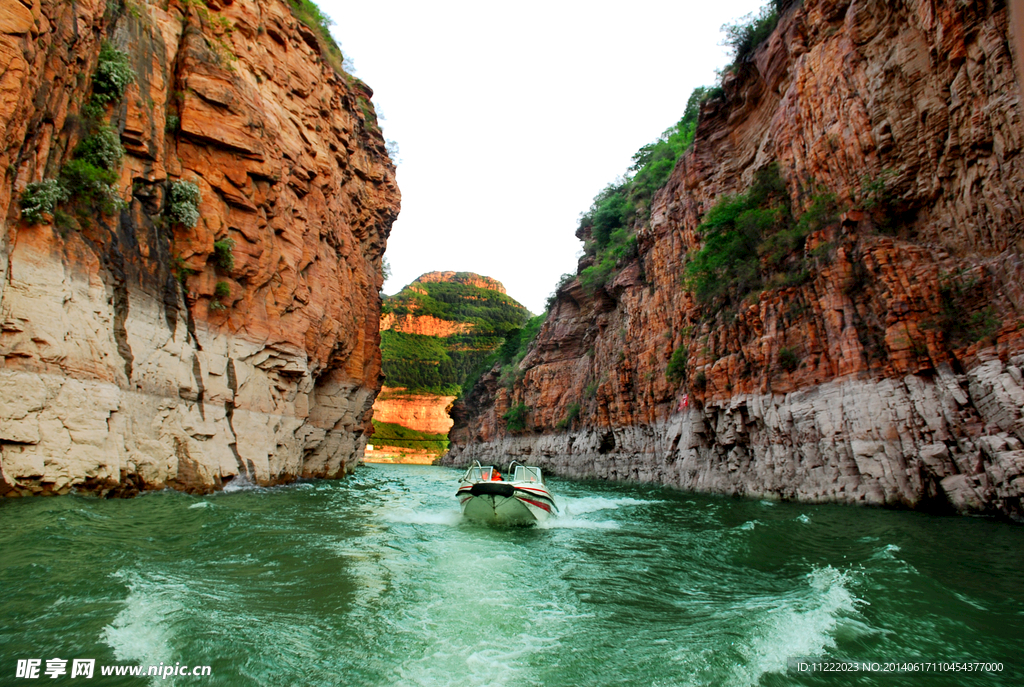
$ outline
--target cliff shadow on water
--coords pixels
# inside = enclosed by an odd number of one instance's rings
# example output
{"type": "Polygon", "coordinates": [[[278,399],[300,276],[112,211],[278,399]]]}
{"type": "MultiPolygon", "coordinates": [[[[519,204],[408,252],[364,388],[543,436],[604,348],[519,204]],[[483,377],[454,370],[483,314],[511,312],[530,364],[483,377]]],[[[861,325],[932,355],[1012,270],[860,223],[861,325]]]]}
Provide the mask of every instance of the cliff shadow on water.
{"type": "Polygon", "coordinates": [[[529,353],[510,367],[491,369],[455,409],[448,464],[524,460],[569,477],[660,482],[684,489],[774,498],[882,505],[940,512],[987,513],[1021,520],[1024,483],[1024,242],[1024,125],[1005,5],[809,1],[772,4],[751,21],[726,30],[735,58],[717,86],[696,91],[681,121],[639,152],[626,179],[601,191],[576,230],[585,247],[577,272],[562,278],[529,353]]]}

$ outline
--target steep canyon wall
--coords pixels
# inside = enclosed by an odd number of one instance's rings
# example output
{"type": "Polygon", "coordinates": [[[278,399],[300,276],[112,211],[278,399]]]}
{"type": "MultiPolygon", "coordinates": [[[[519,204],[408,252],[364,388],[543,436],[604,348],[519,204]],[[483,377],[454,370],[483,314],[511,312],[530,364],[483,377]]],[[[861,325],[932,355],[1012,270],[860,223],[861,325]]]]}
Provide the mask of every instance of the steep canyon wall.
{"type": "Polygon", "coordinates": [[[1004,3],[855,0],[808,0],[790,4],[770,38],[723,80],[723,95],[704,103],[694,143],[634,226],[638,254],[601,287],[587,288],[579,278],[561,286],[545,323],[513,386],[502,386],[492,370],[454,411],[452,464],[525,460],[572,477],[644,480],[697,490],[757,496],[1020,515],[1024,484],[1024,195],[1024,123],[1004,3]],[[742,192],[774,163],[797,215],[825,193],[834,194],[838,215],[808,235],[797,257],[806,272],[767,284],[727,308],[708,307],[689,290],[687,268],[705,243],[699,228],[707,212],[725,196],[742,192]],[[528,408],[525,432],[509,432],[503,416],[512,406],[528,408]]]}
{"type": "Polygon", "coordinates": [[[297,19],[283,0],[188,2],[9,0],[0,11],[0,354],[0,495],[64,493],[73,488],[117,495],[165,487],[205,493],[239,476],[264,486],[303,477],[343,476],[361,459],[374,398],[380,387],[379,319],[382,253],[399,205],[399,193],[365,84],[332,66],[324,38],[297,19]],[[51,214],[33,225],[20,217],[18,199],[29,183],[59,176],[88,132],[94,76],[103,42],[127,54],[133,76],[122,97],[102,105],[101,121],[116,130],[125,151],[115,187],[124,208],[111,213],[51,214]],[[191,180],[202,192],[195,227],[176,222],[167,213],[170,182],[191,180]]]}

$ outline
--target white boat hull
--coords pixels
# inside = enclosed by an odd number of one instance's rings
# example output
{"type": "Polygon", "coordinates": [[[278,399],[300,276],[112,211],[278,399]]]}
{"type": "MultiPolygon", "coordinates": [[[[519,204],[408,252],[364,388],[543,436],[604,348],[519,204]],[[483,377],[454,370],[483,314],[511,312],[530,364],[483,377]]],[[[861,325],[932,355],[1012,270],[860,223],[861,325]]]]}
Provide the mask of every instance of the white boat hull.
{"type": "Polygon", "coordinates": [[[512,495],[478,493],[473,495],[473,485],[465,485],[459,489],[458,496],[464,518],[477,521],[502,525],[527,525],[545,522],[552,514],[557,512],[553,500],[546,491],[535,486],[527,488],[505,483],[514,490],[512,495]]]}

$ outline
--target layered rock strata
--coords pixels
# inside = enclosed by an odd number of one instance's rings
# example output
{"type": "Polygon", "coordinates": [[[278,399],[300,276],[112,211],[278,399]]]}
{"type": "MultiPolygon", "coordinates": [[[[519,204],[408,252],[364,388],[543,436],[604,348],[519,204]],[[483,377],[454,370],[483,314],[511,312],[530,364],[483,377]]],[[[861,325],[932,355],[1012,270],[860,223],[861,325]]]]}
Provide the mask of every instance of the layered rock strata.
{"type": "Polygon", "coordinates": [[[449,412],[456,398],[455,396],[414,393],[405,393],[404,389],[391,389],[385,386],[373,405],[373,418],[379,422],[397,424],[415,431],[430,434],[447,435],[453,425],[449,412]]]}
{"type": "Polygon", "coordinates": [[[563,286],[514,386],[503,388],[492,371],[456,409],[449,462],[527,460],[571,476],[655,481],[690,489],[749,495],[1020,515],[1024,480],[1024,260],[1024,155],[1024,122],[1003,4],[809,0],[789,6],[771,37],[723,83],[724,96],[705,103],[692,146],[635,227],[639,255],[603,286],[589,291],[578,279],[563,286]],[[698,228],[708,209],[728,194],[743,192],[774,161],[796,212],[810,207],[816,194],[831,192],[845,213],[808,237],[802,251],[808,276],[752,294],[733,310],[713,312],[684,287],[688,265],[704,243],[698,228]],[[510,407],[527,407],[527,432],[508,433],[503,417],[510,407]],[[882,207],[865,201],[871,190],[886,199],[882,207]]]}
{"type": "Polygon", "coordinates": [[[11,0],[0,15],[0,189],[0,357],[0,495],[58,494],[74,488],[116,495],[167,487],[197,492],[211,491],[240,476],[263,486],[303,477],[340,477],[361,459],[380,379],[379,322],[382,253],[400,201],[393,168],[373,114],[370,88],[330,66],[322,37],[297,20],[282,0],[184,2],[11,0]],[[125,150],[115,190],[127,207],[111,216],[82,217],[77,229],[20,220],[18,197],[30,182],[56,177],[80,142],[102,40],[128,54],[133,77],[122,98],[106,105],[101,118],[116,130],[125,150]],[[191,229],[166,215],[170,181],[189,180],[200,189],[199,221],[191,229]]]}

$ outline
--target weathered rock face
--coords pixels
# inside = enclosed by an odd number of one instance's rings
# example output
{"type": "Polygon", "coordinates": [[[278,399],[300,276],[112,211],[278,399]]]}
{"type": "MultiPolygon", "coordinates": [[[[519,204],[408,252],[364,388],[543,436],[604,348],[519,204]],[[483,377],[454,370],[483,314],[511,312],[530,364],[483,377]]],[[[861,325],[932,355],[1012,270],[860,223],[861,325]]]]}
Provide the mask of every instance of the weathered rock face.
{"type": "Polygon", "coordinates": [[[808,0],[786,11],[774,35],[724,84],[725,96],[705,104],[693,146],[653,202],[650,223],[637,222],[638,257],[605,286],[589,293],[577,280],[562,288],[531,354],[522,362],[523,378],[510,389],[501,388],[490,374],[456,410],[449,462],[496,461],[521,456],[567,475],[659,481],[684,488],[765,496],[955,509],[1020,515],[1024,483],[1024,383],[1024,260],[1024,125],[1003,4],[808,0]],[[752,294],[735,312],[709,312],[683,286],[687,264],[703,244],[697,229],[705,213],[725,194],[741,192],[772,161],[777,161],[794,208],[807,208],[815,192],[834,192],[841,207],[861,207],[809,236],[803,250],[810,271],[804,282],[752,294]],[[530,432],[510,436],[500,418],[513,403],[529,406],[530,432]],[[890,198],[883,211],[862,202],[872,186],[890,198]],[[674,350],[686,350],[683,374],[665,375],[674,350]]]}
{"type": "Polygon", "coordinates": [[[381,257],[400,202],[393,169],[374,119],[368,87],[328,66],[316,35],[295,19],[283,1],[129,3],[126,12],[103,0],[11,2],[0,13],[0,169],[6,169],[0,189],[0,356],[0,494],[64,493],[73,487],[116,493],[167,487],[207,492],[240,475],[260,484],[343,475],[361,458],[380,375],[379,330],[381,257]],[[118,132],[125,150],[117,190],[128,206],[114,217],[96,216],[78,232],[20,221],[17,197],[29,182],[55,177],[82,136],[82,107],[88,100],[102,38],[129,55],[135,77],[120,101],[107,106],[103,116],[118,132]],[[194,228],[170,223],[164,212],[169,181],[191,180],[201,189],[200,219],[194,228]],[[217,259],[214,241],[233,240],[233,267],[217,259]]]}
{"type": "Polygon", "coordinates": [[[403,393],[403,389],[390,389],[385,386],[373,406],[373,418],[380,422],[396,424],[421,433],[447,435],[453,424],[449,411],[457,397],[431,394],[403,393]]]}
{"type": "Polygon", "coordinates": [[[388,313],[381,316],[380,331],[391,330],[403,333],[437,337],[443,338],[467,332],[472,329],[472,323],[445,320],[429,315],[418,315],[414,313],[398,314],[388,313]]]}

